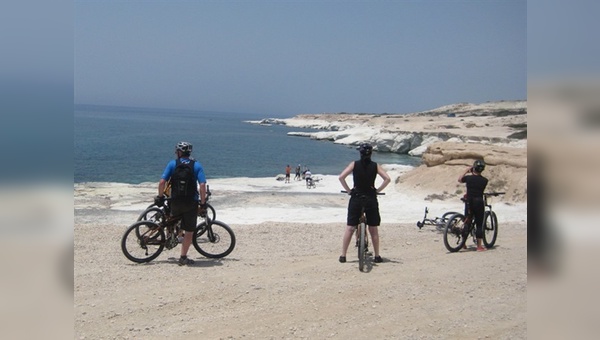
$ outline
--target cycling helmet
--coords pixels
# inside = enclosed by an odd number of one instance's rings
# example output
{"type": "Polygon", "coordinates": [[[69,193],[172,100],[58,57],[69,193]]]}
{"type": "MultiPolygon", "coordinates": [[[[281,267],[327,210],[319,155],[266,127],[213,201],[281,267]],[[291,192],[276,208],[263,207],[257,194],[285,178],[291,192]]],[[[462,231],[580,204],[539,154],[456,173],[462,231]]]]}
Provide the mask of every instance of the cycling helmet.
{"type": "Polygon", "coordinates": [[[177,144],[176,149],[177,151],[181,151],[183,154],[188,156],[191,154],[192,150],[193,147],[191,143],[182,141],[177,144]]]}
{"type": "Polygon", "coordinates": [[[370,157],[372,153],[373,148],[370,144],[366,143],[362,143],[358,148],[359,151],[362,157],[370,157]]]}
{"type": "Polygon", "coordinates": [[[472,169],[476,172],[481,173],[485,168],[485,164],[483,160],[476,160],[473,165],[472,169]]]}

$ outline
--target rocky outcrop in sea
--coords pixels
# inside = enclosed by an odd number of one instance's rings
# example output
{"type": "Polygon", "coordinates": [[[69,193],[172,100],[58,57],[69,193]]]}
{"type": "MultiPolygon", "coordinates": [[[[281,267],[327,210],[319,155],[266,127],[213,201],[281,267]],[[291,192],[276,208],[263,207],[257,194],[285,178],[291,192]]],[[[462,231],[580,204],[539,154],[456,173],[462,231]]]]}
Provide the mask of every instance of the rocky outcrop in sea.
{"type": "Polygon", "coordinates": [[[289,132],[288,135],[331,141],[338,144],[355,145],[365,142],[371,143],[377,151],[422,156],[429,145],[439,142],[472,143],[495,145],[521,148],[526,147],[527,129],[527,101],[497,101],[480,104],[462,103],[444,106],[433,110],[406,114],[331,113],[311,114],[303,114],[287,119],[269,118],[250,123],[265,125],[279,124],[291,127],[306,128],[318,130],[313,132],[289,132]]]}

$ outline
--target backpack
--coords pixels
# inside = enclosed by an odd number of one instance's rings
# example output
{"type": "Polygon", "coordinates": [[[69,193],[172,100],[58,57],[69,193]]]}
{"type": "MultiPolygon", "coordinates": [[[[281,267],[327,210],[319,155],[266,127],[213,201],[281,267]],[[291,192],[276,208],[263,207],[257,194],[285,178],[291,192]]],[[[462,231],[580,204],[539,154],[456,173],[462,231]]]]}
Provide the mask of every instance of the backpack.
{"type": "Polygon", "coordinates": [[[172,199],[193,199],[196,193],[197,193],[196,178],[194,171],[194,160],[189,160],[189,163],[184,163],[179,159],[177,159],[175,168],[173,173],[171,177],[171,195],[172,199]]]}

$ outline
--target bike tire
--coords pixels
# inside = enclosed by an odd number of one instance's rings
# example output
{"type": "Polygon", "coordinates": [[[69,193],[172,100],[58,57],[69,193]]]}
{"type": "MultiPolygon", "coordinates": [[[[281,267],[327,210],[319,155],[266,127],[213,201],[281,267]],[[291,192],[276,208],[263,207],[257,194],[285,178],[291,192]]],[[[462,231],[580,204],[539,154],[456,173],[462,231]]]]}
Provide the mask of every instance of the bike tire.
{"type": "Polygon", "coordinates": [[[443,236],[444,244],[448,251],[452,252],[456,252],[463,248],[466,242],[466,238],[469,235],[465,235],[464,230],[465,226],[464,221],[465,218],[463,214],[457,213],[449,217],[445,226],[443,236]]]}
{"type": "Polygon", "coordinates": [[[137,221],[150,221],[158,224],[165,221],[165,215],[164,210],[156,206],[150,206],[150,207],[143,211],[138,217],[137,221]]]}
{"type": "Polygon", "coordinates": [[[213,220],[208,223],[204,221],[199,224],[194,232],[193,239],[193,244],[196,250],[205,257],[212,258],[222,258],[230,254],[233,250],[236,244],[236,239],[233,231],[226,223],[219,221],[213,220]]]}
{"type": "MultiPolygon", "coordinates": [[[[216,211],[213,206],[208,203],[206,205],[206,213],[208,218],[212,221],[216,220],[216,211]]],[[[199,217],[203,217],[204,216],[200,216],[200,210],[198,210],[198,215],[199,217]]]]}
{"type": "Polygon", "coordinates": [[[498,223],[496,214],[494,212],[486,211],[484,218],[484,229],[483,242],[486,248],[492,248],[495,244],[497,238],[498,232],[498,223]]]}
{"type": "Polygon", "coordinates": [[[160,255],[165,246],[165,235],[163,230],[158,224],[148,221],[139,221],[130,226],[125,232],[122,238],[121,245],[122,251],[126,258],[137,263],[141,263],[150,262],[160,255]]]}
{"type": "Polygon", "coordinates": [[[450,211],[451,212],[447,212],[443,214],[441,218],[444,220],[445,220],[452,216],[453,215],[458,214],[460,213],[456,212],[450,211]]]}
{"type": "Polygon", "coordinates": [[[359,269],[361,271],[363,271],[366,260],[366,224],[364,223],[360,223],[359,226],[359,245],[358,249],[359,269]]]}

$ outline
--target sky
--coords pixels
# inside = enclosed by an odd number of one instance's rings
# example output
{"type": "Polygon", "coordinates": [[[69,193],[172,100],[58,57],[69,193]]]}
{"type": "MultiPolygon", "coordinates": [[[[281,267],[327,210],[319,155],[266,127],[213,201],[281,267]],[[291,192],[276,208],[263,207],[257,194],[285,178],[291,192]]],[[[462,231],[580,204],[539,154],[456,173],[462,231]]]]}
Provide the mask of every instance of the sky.
{"type": "Polygon", "coordinates": [[[270,117],[286,117],[304,113],[338,112],[405,113],[421,111],[461,102],[480,103],[499,100],[523,100],[527,98],[527,4],[526,0],[502,1],[174,1],[75,1],[74,20],[74,103],[186,109],[208,111],[262,113],[270,117]]]}

